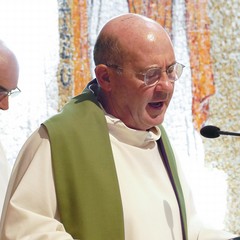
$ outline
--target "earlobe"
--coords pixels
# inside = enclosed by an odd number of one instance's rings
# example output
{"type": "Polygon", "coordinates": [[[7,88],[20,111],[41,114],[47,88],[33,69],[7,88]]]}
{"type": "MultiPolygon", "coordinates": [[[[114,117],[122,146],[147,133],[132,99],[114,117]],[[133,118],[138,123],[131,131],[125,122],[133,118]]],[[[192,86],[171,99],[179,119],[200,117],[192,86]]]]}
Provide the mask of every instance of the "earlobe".
{"type": "Polygon", "coordinates": [[[95,74],[97,79],[100,86],[103,90],[107,91],[111,90],[110,78],[108,68],[106,65],[101,64],[97,66],[96,66],[95,70],[95,74]]]}

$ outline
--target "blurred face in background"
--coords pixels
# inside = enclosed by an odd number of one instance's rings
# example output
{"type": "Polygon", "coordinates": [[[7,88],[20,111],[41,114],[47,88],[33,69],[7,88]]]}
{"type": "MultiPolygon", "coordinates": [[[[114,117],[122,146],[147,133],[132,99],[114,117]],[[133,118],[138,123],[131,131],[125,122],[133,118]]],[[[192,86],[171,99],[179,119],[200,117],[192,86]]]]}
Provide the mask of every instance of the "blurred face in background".
{"type": "Polygon", "coordinates": [[[17,85],[19,72],[17,60],[13,53],[5,46],[4,45],[0,43],[0,109],[5,110],[9,109],[9,95],[14,92],[18,92],[17,85]]]}

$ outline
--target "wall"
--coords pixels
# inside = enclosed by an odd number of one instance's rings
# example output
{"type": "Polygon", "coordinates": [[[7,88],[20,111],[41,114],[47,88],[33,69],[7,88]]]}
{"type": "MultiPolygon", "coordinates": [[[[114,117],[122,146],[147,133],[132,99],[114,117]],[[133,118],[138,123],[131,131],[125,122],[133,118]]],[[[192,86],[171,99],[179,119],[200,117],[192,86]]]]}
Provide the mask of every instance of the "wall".
{"type": "MultiPolygon", "coordinates": [[[[240,61],[240,0],[225,1],[221,0],[218,1],[212,0],[209,3],[209,14],[211,17],[211,22],[212,54],[214,62],[214,74],[217,91],[210,101],[210,114],[208,124],[217,125],[221,130],[237,132],[240,132],[240,69],[239,65],[240,61]]],[[[204,139],[204,143],[206,154],[206,162],[207,166],[223,171],[227,174],[228,196],[227,200],[228,210],[225,221],[225,224],[230,230],[240,232],[240,203],[239,199],[240,187],[240,137],[235,137],[223,136],[214,140],[204,139]]]]}

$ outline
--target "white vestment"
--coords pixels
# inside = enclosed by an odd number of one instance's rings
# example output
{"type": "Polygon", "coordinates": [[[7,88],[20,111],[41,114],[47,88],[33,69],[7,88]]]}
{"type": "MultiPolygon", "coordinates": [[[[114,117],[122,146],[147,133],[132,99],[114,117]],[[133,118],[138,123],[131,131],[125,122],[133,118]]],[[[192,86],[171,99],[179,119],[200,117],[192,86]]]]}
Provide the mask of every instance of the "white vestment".
{"type": "MultiPolygon", "coordinates": [[[[156,141],[161,135],[159,128],[153,128],[150,132],[143,131],[139,131],[127,128],[120,120],[107,116],[107,120],[120,189],[122,200],[124,218],[125,240],[181,240],[182,236],[179,211],[176,199],[166,172],[157,149],[156,141]]],[[[54,182],[50,146],[48,136],[44,128],[40,127],[27,141],[20,152],[14,167],[8,190],[1,223],[0,226],[0,240],[69,240],[73,239],[65,230],[63,225],[59,217],[54,182]]],[[[197,219],[193,205],[190,191],[179,168],[179,176],[181,181],[186,203],[186,210],[188,222],[189,240],[223,240],[230,239],[234,235],[224,232],[205,229],[197,219]]]]}
{"type": "Polygon", "coordinates": [[[10,173],[10,168],[7,159],[6,159],[4,151],[2,146],[0,142],[0,215],[1,215],[3,204],[7,187],[8,182],[10,173]]]}

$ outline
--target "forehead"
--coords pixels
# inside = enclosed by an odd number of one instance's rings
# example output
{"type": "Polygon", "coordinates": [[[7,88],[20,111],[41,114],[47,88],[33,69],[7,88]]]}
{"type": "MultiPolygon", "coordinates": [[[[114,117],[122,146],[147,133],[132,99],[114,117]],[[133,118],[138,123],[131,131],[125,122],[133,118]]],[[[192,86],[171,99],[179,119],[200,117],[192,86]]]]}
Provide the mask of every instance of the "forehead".
{"type": "Polygon", "coordinates": [[[0,56],[0,85],[2,89],[9,90],[14,89],[17,87],[18,77],[18,67],[13,60],[10,59],[5,56],[1,55],[3,56],[0,56]]]}
{"type": "Polygon", "coordinates": [[[137,64],[138,62],[142,62],[141,66],[142,65],[156,64],[159,65],[170,64],[175,61],[175,56],[174,51],[171,40],[165,30],[157,25],[152,25],[150,27],[146,25],[138,30],[133,30],[133,33],[127,36],[123,36],[120,40],[122,45],[125,50],[125,60],[129,62],[137,64]]]}
{"type": "Polygon", "coordinates": [[[5,71],[1,72],[1,69],[0,71],[0,89],[3,90],[11,90],[16,88],[17,86],[17,77],[15,73],[8,73],[5,71]]]}
{"type": "Polygon", "coordinates": [[[125,63],[127,65],[131,65],[138,68],[142,68],[140,69],[151,67],[151,66],[166,67],[170,65],[175,62],[175,56],[173,48],[170,42],[166,42],[150,41],[146,41],[145,44],[143,42],[138,45],[136,44],[131,47],[128,48],[127,52],[127,57],[125,63]]]}

